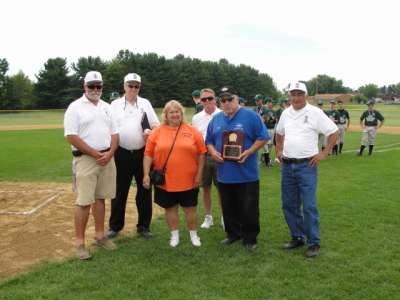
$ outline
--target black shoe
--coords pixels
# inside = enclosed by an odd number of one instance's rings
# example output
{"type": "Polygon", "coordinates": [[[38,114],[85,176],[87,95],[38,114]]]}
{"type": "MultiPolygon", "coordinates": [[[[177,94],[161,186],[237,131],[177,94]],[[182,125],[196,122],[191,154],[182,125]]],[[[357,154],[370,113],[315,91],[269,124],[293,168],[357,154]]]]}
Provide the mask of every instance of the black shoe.
{"type": "Polygon", "coordinates": [[[308,247],[305,253],[305,256],[308,258],[310,258],[318,256],[320,252],[320,245],[312,245],[308,247]]]}
{"type": "Polygon", "coordinates": [[[296,249],[297,248],[302,247],[305,243],[303,239],[292,239],[291,241],[283,245],[283,249],[288,250],[296,249]]]}
{"type": "Polygon", "coordinates": [[[247,251],[252,252],[256,250],[257,246],[257,244],[255,243],[246,243],[242,245],[244,246],[244,247],[247,251]]]}
{"type": "Polygon", "coordinates": [[[237,237],[235,238],[228,237],[221,241],[221,244],[226,245],[230,245],[239,240],[241,239],[237,237]]]}
{"type": "Polygon", "coordinates": [[[147,239],[153,238],[152,237],[153,235],[152,234],[148,228],[139,228],[141,229],[137,229],[137,234],[141,237],[147,239]]]}
{"type": "Polygon", "coordinates": [[[106,235],[107,237],[107,238],[111,239],[117,237],[119,233],[118,231],[115,231],[111,229],[109,229],[106,235]]]}

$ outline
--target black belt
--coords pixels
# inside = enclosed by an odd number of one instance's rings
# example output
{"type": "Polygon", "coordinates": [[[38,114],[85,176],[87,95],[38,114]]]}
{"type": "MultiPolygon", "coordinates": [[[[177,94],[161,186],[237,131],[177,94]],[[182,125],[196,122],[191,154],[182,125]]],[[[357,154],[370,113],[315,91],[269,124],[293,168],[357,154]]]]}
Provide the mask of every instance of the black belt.
{"type": "Polygon", "coordinates": [[[122,151],[128,152],[132,154],[135,153],[143,152],[145,147],[144,147],[140,149],[129,150],[124,148],[120,146],[117,148],[122,151]]]}
{"type": "MultiPolygon", "coordinates": [[[[72,154],[74,157],[79,157],[86,153],[81,152],[83,151],[78,150],[74,150],[73,149],[72,154]]],[[[105,153],[103,152],[108,152],[110,149],[111,148],[106,148],[108,149],[101,150],[98,152],[105,153]]]]}
{"type": "Polygon", "coordinates": [[[303,158],[299,159],[293,158],[288,158],[284,157],[283,159],[282,157],[282,161],[285,163],[292,164],[299,164],[304,162],[308,162],[311,158],[303,158]]]}

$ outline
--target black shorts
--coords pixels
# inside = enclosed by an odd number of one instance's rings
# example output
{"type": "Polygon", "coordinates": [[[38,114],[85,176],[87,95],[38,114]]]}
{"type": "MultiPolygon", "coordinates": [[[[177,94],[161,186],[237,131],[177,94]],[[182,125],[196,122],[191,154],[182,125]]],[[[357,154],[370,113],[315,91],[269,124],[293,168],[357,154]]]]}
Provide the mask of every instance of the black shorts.
{"type": "Polygon", "coordinates": [[[170,208],[178,204],[183,207],[193,207],[197,206],[199,189],[197,188],[185,191],[177,192],[169,192],[156,186],[155,185],[154,202],[163,208],[170,208]]]}

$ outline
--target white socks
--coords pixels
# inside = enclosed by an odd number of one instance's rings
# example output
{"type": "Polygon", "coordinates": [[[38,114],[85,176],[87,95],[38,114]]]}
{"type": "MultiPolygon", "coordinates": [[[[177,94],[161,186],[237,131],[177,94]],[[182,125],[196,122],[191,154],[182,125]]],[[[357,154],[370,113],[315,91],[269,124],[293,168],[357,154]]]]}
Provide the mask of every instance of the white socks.
{"type": "Polygon", "coordinates": [[[176,247],[179,243],[179,230],[172,230],[171,232],[171,236],[170,241],[169,243],[171,247],[176,247]]]}
{"type": "MultiPolygon", "coordinates": [[[[171,234],[170,243],[169,241],[170,246],[174,248],[174,247],[178,246],[180,240],[179,239],[179,230],[173,230],[172,229],[171,234]]],[[[195,230],[191,230],[189,231],[190,235],[190,238],[193,246],[198,247],[202,246],[201,245],[201,242],[199,236],[198,238],[197,231],[195,230]]]]}

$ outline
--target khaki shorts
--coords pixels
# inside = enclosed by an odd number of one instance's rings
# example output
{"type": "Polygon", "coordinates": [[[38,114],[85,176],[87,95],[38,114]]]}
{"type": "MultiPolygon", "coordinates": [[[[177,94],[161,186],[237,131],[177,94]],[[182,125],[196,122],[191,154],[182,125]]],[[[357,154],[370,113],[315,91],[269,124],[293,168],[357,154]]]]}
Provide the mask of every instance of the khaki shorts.
{"type": "Polygon", "coordinates": [[[203,187],[206,186],[211,186],[213,182],[215,186],[217,183],[217,167],[216,163],[212,158],[210,155],[206,155],[205,158],[205,162],[203,170],[201,186],[203,187]]]}
{"type": "Polygon", "coordinates": [[[73,189],[77,194],[77,198],[75,204],[81,206],[86,206],[94,203],[96,199],[110,199],[115,198],[116,188],[116,169],[114,159],[113,157],[106,166],[102,166],[98,165],[93,157],[86,155],[81,155],[83,156],[73,158],[72,166],[73,178],[73,189]]]}

